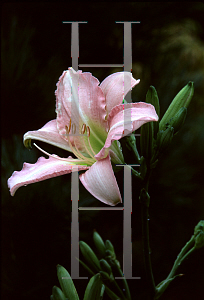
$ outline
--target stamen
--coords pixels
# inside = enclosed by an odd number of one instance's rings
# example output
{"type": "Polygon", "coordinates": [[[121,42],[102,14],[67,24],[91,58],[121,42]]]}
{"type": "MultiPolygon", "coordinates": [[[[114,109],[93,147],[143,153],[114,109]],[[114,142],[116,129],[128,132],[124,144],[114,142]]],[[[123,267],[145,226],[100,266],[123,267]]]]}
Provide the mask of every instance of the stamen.
{"type": "MultiPolygon", "coordinates": [[[[96,160],[93,155],[93,153],[92,154],[86,146],[84,138],[83,139],[83,143],[86,150],[89,155],[90,155],[93,160],[94,158],[94,162],[96,160]]],[[[88,127],[89,133],[90,136],[90,130],[88,126],[85,125],[87,124],[83,124],[82,126],[81,133],[84,134],[88,127]]],[[[93,150],[91,147],[92,151],[93,152],[93,150]]],[[[88,135],[87,136],[88,138],[88,135]]],[[[90,145],[90,142],[89,143],[90,145]]]]}
{"type": "MultiPolygon", "coordinates": [[[[92,155],[92,159],[90,158],[84,157],[83,155],[78,148],[74,139],[74,145],[76,149],[78,152],[78,157],[87,161],[91,161],[89,162],[93,163],[95,162],[95,161],[94,157],[92,155]],[[94,162],[93,162],[93,158],[94,160],[94,162]]],[[[87,150],[87,149],[85,146],[86,150],[87,150]]]]}
{"type": "Polygon", "coordinates": [[[68,135],[70,133],[71,127],[71,118],[70,118],[68,130],[68,135]]]}
{"type": "Polygon", "coordinates": [[[95,157],[96,154],[93,149],[92,147],[89,139],[90,135],[90,130],[89,126],[86,126],[87,130],[87,134],[89,146],[91,150],[95,157]]]}
{"type": "Polygon", "coordinates": [[[75,134],[76,132],[76,126],[73,122],[72,127],[72,134],[75,134]]]}
{"type": "Polygon", "coordinates": [[[86,127],[87,131],[87,137],[90,137],[90,130],[89,126],[86,127]]]}
{"type": "MultiPolygon", "coordinates": [[[[95,162],[95,159],[94,162],[93,161],[93,159],[90,159],[84,156],[83,155],[79,150],[77,146],[76,147],[75,139],[73,139],[74,141],[74,145],[76,149],[74,149],[70,140],[69,134],[71,126],[71,122],[71,118],[70,120],[69,129],[65,124],[65,128],[67,135],[68,142],[71,149],[74,154],[77,158],[90,163],[92,164],[93,163],[95,162]]],[[[76,130],[76,125],[74,124],[72,124],[73,125],[75,125],[71,127],[74,128],[71,130],[76,130]]]]}
{"type": "Polygon", "coordinates": [[[81,134],[84,134],[86,129],[86,124],[84,124],[82,125],[81,134]]]}
{"type": "Polygon", "coordinates": [[[46,155],[48,155],[50,157],[57,158],[55,159],[62,160],[68,162],[73,162],[71,161],[75,162],[73,161],[80,162],[84,162],[84,160],[81,160],[81,161],[77,159],[69,158],[62,158],[54,154],[50,154],[38,146],[37,144],[33,143],[34,146],[39,150],[46,155]]]}

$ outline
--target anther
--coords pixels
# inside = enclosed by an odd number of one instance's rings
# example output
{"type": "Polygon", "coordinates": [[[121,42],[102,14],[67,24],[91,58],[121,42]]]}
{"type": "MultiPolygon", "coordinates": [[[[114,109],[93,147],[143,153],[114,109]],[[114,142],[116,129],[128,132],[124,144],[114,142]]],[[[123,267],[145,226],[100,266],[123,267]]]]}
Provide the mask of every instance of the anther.
{"type": "Polygon", "coordinates": [[[68,130],[68,133],[70,133],[71,127],[71,118],[70,118],[68,130]]]}
{"type": "Polygon", "coordinates": [[[76,126],[73,122],[72,127],[72,134],[75,134],[76,132],[76,126]]]}
{"type": "Polygon", "coordinates": [[[81,134],[84,134],[86,129],[86,124],[84,124],[82,125],[81,134]]]}
{"type": "Polygon", "coordinates": [[[87,132],[87,137],[90,137],[90,130],[89,126],[86,126],[87,132]]]}

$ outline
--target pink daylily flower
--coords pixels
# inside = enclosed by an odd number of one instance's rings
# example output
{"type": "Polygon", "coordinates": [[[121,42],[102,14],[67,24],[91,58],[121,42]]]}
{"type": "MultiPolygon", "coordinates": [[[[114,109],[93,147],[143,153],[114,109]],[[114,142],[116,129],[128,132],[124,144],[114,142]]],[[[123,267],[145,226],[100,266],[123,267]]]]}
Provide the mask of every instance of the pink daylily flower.
{"type": "Polygon", "coordinates": [[[52,155],[46,152],[37,146],[41,151],[49,156],[49,158],[40,157],[35,164],[24,163],[22,171],[15,171],[8,180],[11,195],[13,196],[18,188],[22,186],[72,172],[84,170],[85,172],[79,176],[81,182],[88,191],[97,199],[109,205],[113,206],[122,201],[121,196],[114,173],[112,168],[111,161],[116,164],[125,164],[119,141],[118,140],[124,136],[125,125],[124,118],[124,112],[129,112],[131,116],[131,133],[147,122],[159,120],[155,110],[154,106],[142,102],[122,104],[123,99],[130,89],[140,82],[135,80],[130,72],[121,72],[115,73],[109,76],[99,85],[99,81],[90,73],[79,71],[75,72],[73,68],[69,68],[69,70],[64,71],[57,84],[56,97],[56,110],[57,116],[55,120],[51,120],[40,129],[36,131],[29,131],[24,136],[24,143],[27,147],[32,139],[45,142],[66,150],[73,153],[75,157],[62,158],[56,155],[52,155]]]}

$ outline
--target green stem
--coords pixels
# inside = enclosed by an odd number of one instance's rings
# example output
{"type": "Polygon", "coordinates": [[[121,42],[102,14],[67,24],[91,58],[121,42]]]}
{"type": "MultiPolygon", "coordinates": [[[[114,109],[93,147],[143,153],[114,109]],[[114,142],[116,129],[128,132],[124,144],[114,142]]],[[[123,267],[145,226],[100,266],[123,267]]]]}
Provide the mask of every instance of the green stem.
{"type": "Polygon", "coordinates": [[[196,249],[194,245],[195,245],[195,238],[193,235],[191,238],[182,249],[178,256],[177,257],[176,261],[175,261],[171,271],[170,272],[167,278],[159,284],[156,288],[156,294],[154,300],[159,299],[164,292],[167,288],[172,280],[176,277],[175,274],[178,268],[185,259],[196,249]]]}
{"type": "MultiPolygon", "coordinates": [[[[141,204],[142,224],[142,233],[143,249],[144,261],[147,279],[147,284],[149,288],[149,295],[150,299],[153,299],[155,294],[156,294],[156,289],[153,274],[150,255],[151,253],[149,242],[149,198],[148,191],[149,181],[151,174],[152,170],[148,169],[142,184],[144,188],[144,193],[141,193],[141,199],[140,197],[141,204]],[[144,195],[148,195],[147,197],[144,195]]],[[[136,176],[134,172],[132,173],[136,176]]],[[[143,188],[141,191],[142,192],[143,188]]]]}
{"type": "Polygon", "coordinates": [[[126,296],[128,300],[131,300],[131,296],[130,292],[129,287],[125,278],[123,275],[123,273],[121,269],[120,269],[118,265],[117,264],[117,268],[119,272],[121,277],[123,277],[123,282],[125,290],[126,296]]]}
{"type": "Polygon", "coordinates": [[[137,150],[136,146],[134,147],[132,147],[133,152],[138,163],[140,162],[140,156],[137,150]]]}
{"type": "Polygon", "coordinates": [[[155,284],[152,269],[151,260],[150,256],[151,252],[149,242],[149,215],[148,206],[146,206],[143,202],[142,205],[142,233],[144,257],[145,268],[146,270],[147,282],[149,289],[149,295],[152,300],[156,292],[155,284]]]}
{"type": "Polygon", "coordinates": [[[122,291],[115,280],[115,278],[113,282],[117,290],[121,296],[122,298],[120,299],[127,300],[124,295],[122,291]]]}
{"type": "Polygon", "coordinates": [[[135,177],[140,179],[141,181],[142,179],[142,178],[139,173],[135,170],[134,171],[133,167],[131,167],[133,175],[135,175],[135,177]]]}
{"type": "Polygon", "coordinates": [[[168,276],[167,279],[171,279],[173,277],[181,263],[185,260],[188,255],[192,253],[195,249],[194,246],[195,242],[195,238],[193,235],[191,238],[182,249],[178,256],[177,257],[176,261],[175,261],[171,271],[168,276]]]}
{"type": "Polygon", "coordinates": [[[136,160],[138,164],[139,162],[140,164],[140,156],[137,149],[136,144],[136,140],[134,134],[129,135],[131,136],[126,136],[127,147],[128,147],[130,151],[131,148],[133,152],[136,160]]]}

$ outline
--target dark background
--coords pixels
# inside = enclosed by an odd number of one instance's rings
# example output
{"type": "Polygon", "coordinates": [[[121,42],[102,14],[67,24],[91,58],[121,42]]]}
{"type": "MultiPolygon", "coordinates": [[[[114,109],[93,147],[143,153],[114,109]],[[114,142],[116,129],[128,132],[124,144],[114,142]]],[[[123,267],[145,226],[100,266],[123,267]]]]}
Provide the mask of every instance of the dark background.
{"type": "MultiPolygon", "coordinates": [[[[61,263],[70,273],[71,227],[70,174],[20,188],[14,197],[10,196],[7,186],[7,180],[14,170],[21,170],[23,162],[35,163],[41,153],[35,148],[29,151],[23,147],[22,139],[25,132],[41,128],[48,121],[55,118],[55,95],[56,83],[64,70],[71,66],[71,25],[62,23],[62,21],[88,21],[88,24],[79,24],[79,63],[107,63],[111,64],[123,63],[123,25],[114,21],[141,21],[141,24],[132,24],[133,76],[142,80],[132,93],[133,101],[144,101],[148,86],[153,85],[157,90],[160,101],[162,115],[178,91],[190,81],[194,82],[195,91],[184,126],[174,138],[172,144],[160,160],[153,174],[150,190],[151,199],[150,212],[150,238],[152,262],[156,284],[166,278],[178,254],[193,233],[194,227],[204,216],[204,197],[203,180],[204,162],[203,158],[204,140],[203,128],[204,120],[204,31],[203,25],[204,5],[198,2],[119,3],[73,3],[39,3],[3,4],[1,12],[1,28],[2,32],[1,45],[1,119],[2,207],[2,289],[2,299],[49,299],[53,285],[59,285],[56,273],[56,265],[61,263]]],[[[93,246],[92,237],[94,228],[100,233],[104,240],[110,239],[115,246],[117,256],[122,264],[122,248],[123,236],[122,212],[87,211],[79,214],[80,239],[93,246]]],[[[204,251],[201,249],[192,255],[180,268],[179,272],[185,275],[173,281],[161,298],[165,300],[202,299],[204,274],[204,251]]],[[[133,299],[146,299],[146,285],[142,254],[140,207],[138,199],[139,188],[137,182],[133,180],[133,209],[132,220],[133,276],[140,276],[142,280],[128,280],[133,299]]],[[[85,68],[81,70],[90,72],[101,81],[107,76],[123,69],[103,68],[85,68]]],[[[88,193],[80,183],[80,205],[95,206],[102,205],[88,193]]],[[[81,300],[87,283],[86,280],[74,280],[81,300]]],[[[39,143],[46,151],[63,156],[68,156],[64,151],[39,143]]],[[[123,171],[116,174],[121,191],[123,191],[123,171]]],[[[80,276],[87,276],[80,267],[80,276]]]]}

